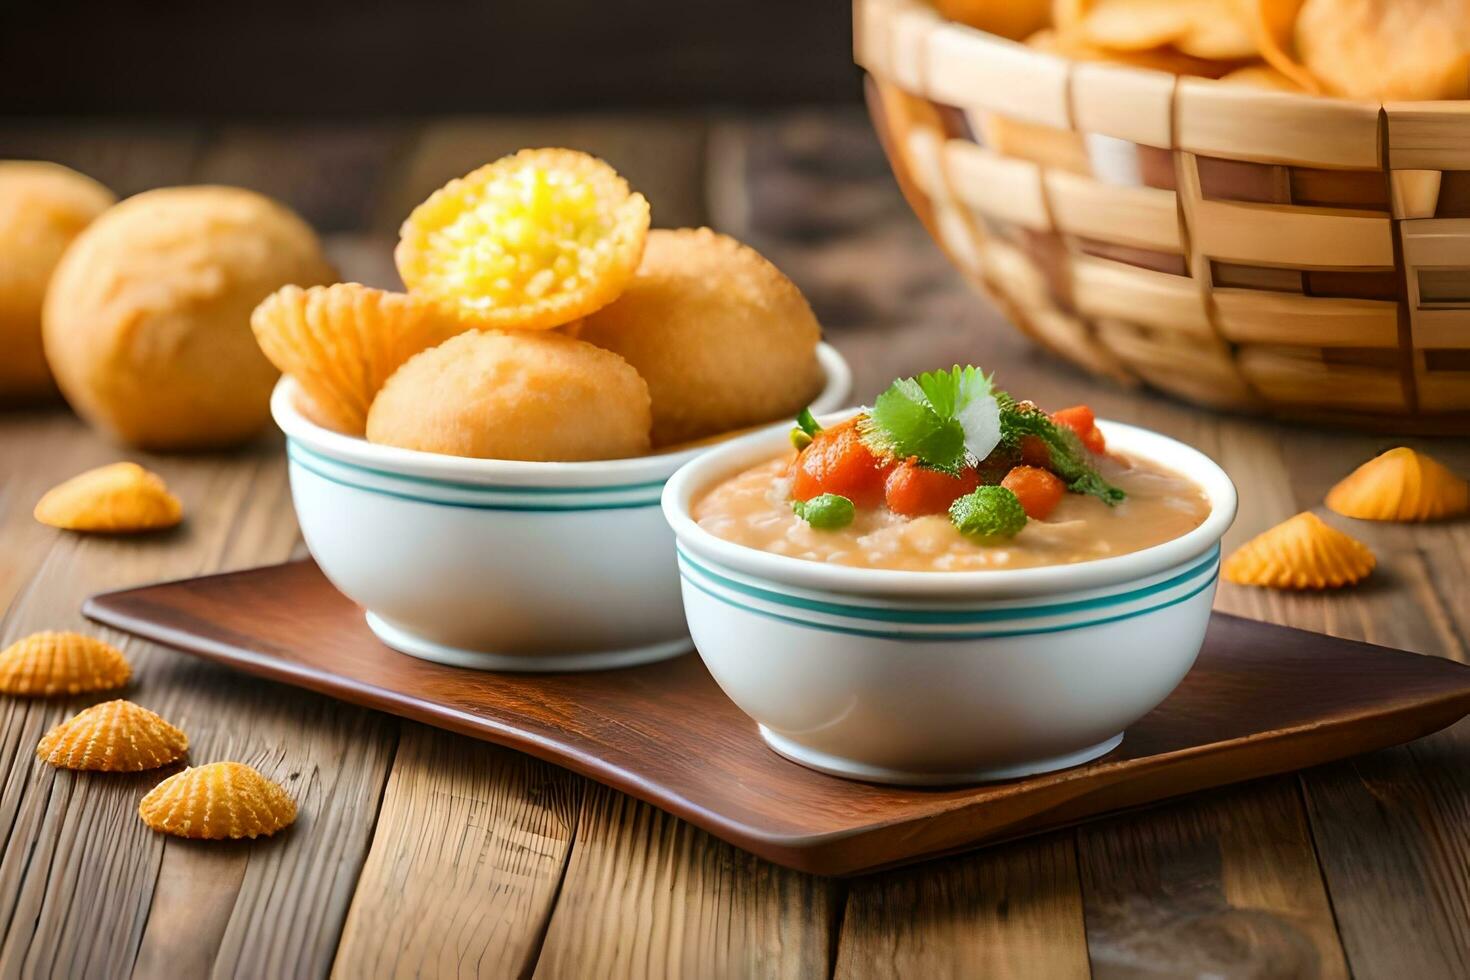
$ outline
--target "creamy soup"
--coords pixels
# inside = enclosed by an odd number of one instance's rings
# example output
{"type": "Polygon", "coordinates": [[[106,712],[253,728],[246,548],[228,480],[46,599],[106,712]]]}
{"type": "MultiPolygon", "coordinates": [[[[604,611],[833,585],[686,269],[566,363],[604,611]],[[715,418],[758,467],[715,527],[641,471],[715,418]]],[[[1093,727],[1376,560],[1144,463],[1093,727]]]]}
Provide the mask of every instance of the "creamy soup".
{"type": "Polygon", "coordinates": [[[721,538],[767,552],[821,562],[878,569],[934,571],[969,571],[1069,564],[1131,553],[1180,537],[1201,524],[1211,509],[1203,491],[1190,480],[1156,464],[1115,454],[1096,461],[1100,475],[1127,493],[1127,499],[1113,507],[1095,497],[1068,493],[1045,520],[1030,520],[1014,538],[994,544],[980,543],[959,532],[944,514],[909,519],[882,507],[860,509],[849,526],[830,530],[816,529],[792,512],[787,456],[751,468],[704,493],[693,503],[692,516],[704,529],[721,538]]]}

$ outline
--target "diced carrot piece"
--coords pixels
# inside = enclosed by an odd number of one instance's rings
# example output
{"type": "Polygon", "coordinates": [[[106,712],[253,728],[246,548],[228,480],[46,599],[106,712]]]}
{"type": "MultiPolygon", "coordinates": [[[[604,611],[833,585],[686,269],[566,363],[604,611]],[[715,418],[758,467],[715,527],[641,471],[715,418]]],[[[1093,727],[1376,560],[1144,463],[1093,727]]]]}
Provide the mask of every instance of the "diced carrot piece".
{"type": "Polygon", "coordinates": [[[1029,466],[1041,468],[1049,467],[1051,463],[1050,452],[1045,443],[1039,436],[1027,435],[1020,440],[1020,454],[1022,464],[1029,466]]]}
{"type": "Polygon", "coordinates": [[[884,500],[884,478],[889,463],[876,455],[862,442],[856,426],[856,419],[817,433],[810,444],[797,457],[792,474],[792,496],[797,500],[806,501],[825,493],[839,494],[851,500],[856,507],[869,508],[878,506],[884,500]]]}
{"type": "Polygon", "coordinates": [[[1030,519],[1043,520],[1051,514],[1065,495],[1066,489],[1062,481],[1047,469],[1024,465],[1013,468],[1002,481],[1000,485],[1012,491],[1018,499],[1030,519]]]}
{"type": "Polygon", "coordinates": [[[1050,414],[1053,421],[1072,430],[1079,437],[1085,448],[1096,454],[1103,454],[1106,448],[1103,434],[1096,428],[1094,412],[1086,404],[1069,407],[1050,414]]]}
{"type": "Polygon", "coordinates": [[[913,517],[946,512],[956,499],[976,489],[980,482],[979,473],[972,467],[963,468],[959,477],[922,466],[916,459],[912,458],[895,466],[887,475],[885,500],[889,509],[904,516],[913,517]]]}

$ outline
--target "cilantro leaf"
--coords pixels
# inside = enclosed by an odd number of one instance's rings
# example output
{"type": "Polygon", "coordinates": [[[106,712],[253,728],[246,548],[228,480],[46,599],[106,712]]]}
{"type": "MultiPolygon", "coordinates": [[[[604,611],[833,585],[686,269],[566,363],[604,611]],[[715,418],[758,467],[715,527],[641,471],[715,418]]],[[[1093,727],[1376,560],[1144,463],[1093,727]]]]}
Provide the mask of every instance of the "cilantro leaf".
{"type": "Polygon", "coordinates": [[[928,467],[955,475],[964,464],[984,458],[1000,440],[999,408],[989,379],[976,368],[955,366],[949,371],[932,372],[897,380],[876,399],[872,410],[863,421],[861,431],[865,443],[876,453],[902,459],[914,457],[928,467]]]}
{"type": "Polygon", "coordinates": [[[1007,394],[1001,392],[999,413],[1002,445],[1018,452],[1021,440],[1028,436],[1038,437],[1047,448],[1050,459],[1049,469],[1066,482],[1070,492],[1095,496],[1112,506],[1127,498],[1125,492],[1110,484],[1089,464],[1087,452],[1074,432],[1069,428],[1056,424],[1047,414],[1028,402],[1020,404],[1007,394]]]}

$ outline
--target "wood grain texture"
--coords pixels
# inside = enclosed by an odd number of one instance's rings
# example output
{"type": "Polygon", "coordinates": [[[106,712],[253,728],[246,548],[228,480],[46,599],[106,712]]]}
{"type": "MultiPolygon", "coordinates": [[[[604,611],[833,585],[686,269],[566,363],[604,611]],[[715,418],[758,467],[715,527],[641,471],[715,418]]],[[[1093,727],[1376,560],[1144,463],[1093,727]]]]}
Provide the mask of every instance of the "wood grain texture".
{"type": "Polygon", "coordinates": [[[799,978],[827,973],[839,885],[777,867],[720,842],[668,814],[599,786],[585,796],[576,843],[535,974],[538,978],[640,978],[653,976],[719,978],[768,977],[799,978]]]}
{"type": "Polygon", "coordinates": [[[1074,850],[1069,834],[1053,834],[1037,840],[1015,843],[944,862],[862,879],[849,885],[835,975],[839,978],[880,977],[1011,977],[1084,978],[1089,976],[1082,910],[1077,899],[1079,884],[1074,850]]]}
{"type": "Polygon", "coordinates": [[[405,725],[379,816],[373,847],[362,874],[334,964],[335,976],[525,976],[534,968],[572,844],[585,781],[523,755],[410,724],[405,725]]]}
{"type": "Polygon", "coordinates": [[[1278,779],[1252,785],[1248,790],[1203,796],[1137,816],[1078,828],[1078,852],[1086,904],[1088,947],[1095,978],[1134,977],[1161,963],[1180,974],[1279,977],[1347,977],[1346,967],[1293,779],[1278,779]]]}

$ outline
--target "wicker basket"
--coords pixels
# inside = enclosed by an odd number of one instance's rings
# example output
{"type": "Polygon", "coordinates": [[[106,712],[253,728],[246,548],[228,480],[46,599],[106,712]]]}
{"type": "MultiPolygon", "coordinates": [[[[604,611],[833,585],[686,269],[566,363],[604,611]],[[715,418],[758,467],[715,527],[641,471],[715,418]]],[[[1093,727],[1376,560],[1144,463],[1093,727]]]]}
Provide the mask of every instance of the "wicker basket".
{"type": "Polygon", "coordinates": [[[1069,62],[946,20],[918,0],[854,0],[856,61],[868,71],[870,107],[896,174],[916,212],[954,263],[1001,304],[1017,325],[1042,345],[1094,372],[1150,385],[1203,405],[1406,431],[1470,433],[1470,103],[1361,103],[1279,93],[1109,64],[1069,62]]]}

